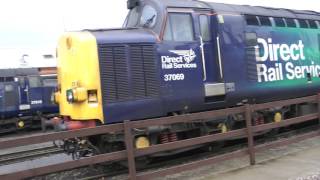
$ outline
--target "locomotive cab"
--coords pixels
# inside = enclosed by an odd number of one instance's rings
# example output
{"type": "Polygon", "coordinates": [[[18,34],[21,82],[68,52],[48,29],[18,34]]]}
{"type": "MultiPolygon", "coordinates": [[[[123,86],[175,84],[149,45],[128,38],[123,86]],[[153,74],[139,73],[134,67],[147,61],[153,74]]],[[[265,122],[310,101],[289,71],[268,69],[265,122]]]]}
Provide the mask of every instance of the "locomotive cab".
{"type": "Polygon", "coordinates": [[[131,9],[125,23],[125,27],[142,27],[151,29],[158,36],[158,41],[157,52],[159,56],[158,62],[160,67],[160,80],[167,89],[163,91],[164,103],[169,107],[167,112],[177,112],[181,113],[197,111],[207,105],[212,108],[220,106],[225,103],[227,89],[231,92],[234,88],[234,83],[225,84],[221,47],[221,41],[219,27],[223,22],[223,17],[214,12],[208,5],[202,2],[168,1],[161,2],[157,1],[132,1],[132,4],[128,2],[128,8],[131,9]]]}
{"type": "MultiPolygon", "coordinates": [[[[191,57],[186,61],[189,63],[196,58],[200,59],[199,65],[206,91],[206,96],[214,95],[224,95],[223,90],[221,89],[215,89],[216,92],[209,92],[212,85],[216,84],[216,88],[220,87],[217,84],[223,82],[223,74],[221,58],[220,41],[218,30],[219,21],[217,14],[212,11],[206,4],[189,2],[189,4],[179,7],[183,2],[179,1],[174,3],[165,2],[166,6],[163,6],[163,3],[155,1],[137,1],[128,1],[128,7],[130,11],[124,24],[124,27],[141,27],[150,29],[158,36],[159,46],[169,46],[172,50],[176,50],[185,57],[191,57]],[[192,44],[196,45],[194,48],[199,51],[194,53],[193,46],[189,50],[189,54],[185,51],[179,51],[180,46],[192,46],[192,44]]],[[[161,56],[161,62],[163,66],[162,69],[168,69],[168,58],[161,56]]],[[[157,52],[162,55],[163,52],[159,51],[157,52]]],[[[180,66],[180,69],[183,69],[184,67],[180,66]]],[[[223,18],[219,20],[223,21],[223,18]]]]}
{"type": "Polygon", "coordinates": [[[30,115],[32,114],[36,114],[37,111],[41,111],[42,109],[43,102],[42,91],[42,83],[39,75],[33,74],[29,75],[18,75],[16,78],[19,88],[18,87],[19,95],[19,104],[20,116],[30,115]]]}

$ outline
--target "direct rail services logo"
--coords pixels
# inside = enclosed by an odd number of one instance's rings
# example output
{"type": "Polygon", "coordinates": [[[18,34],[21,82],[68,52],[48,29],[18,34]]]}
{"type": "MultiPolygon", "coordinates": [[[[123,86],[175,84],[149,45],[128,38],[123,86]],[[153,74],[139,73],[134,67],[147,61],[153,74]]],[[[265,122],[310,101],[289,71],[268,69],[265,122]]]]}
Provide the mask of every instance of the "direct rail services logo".
{"type": "Polygon", "coordinates": [[[197,65],[194,61],[196,57],[196,53],[191,49],[189,50],[172,50],[168,51],[176,55],[174,56],[161,56],[162,68],[163,69],[186,69],[197,68],[197,65]]]}
{"type": "Polygon", "coordinates": [[[305,46],[302,40],[298,40],[297,43],[291,44],[274,44],[272,38],[269,38],[266,40],[262,38],[257,39],[258,44],[255,48],[256,52],[257,70],[258,82],[268,82],[286,80],[290,80],[306,78],[308,73],[313,77],[318,77],[320,72],[320,65],[316,64],[313,60],[309,60],[312,62],[305,63],[307,62],[304,50],[305,46]]]}

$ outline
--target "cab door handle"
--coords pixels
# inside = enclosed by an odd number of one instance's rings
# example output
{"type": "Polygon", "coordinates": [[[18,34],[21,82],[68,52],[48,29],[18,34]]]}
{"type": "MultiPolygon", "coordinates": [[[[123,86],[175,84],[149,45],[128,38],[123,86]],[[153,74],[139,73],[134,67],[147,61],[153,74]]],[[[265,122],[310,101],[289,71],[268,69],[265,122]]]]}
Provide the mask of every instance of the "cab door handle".
{"type": "Polygon", "coordinates": [[[206,66],[205,62],[206,64],[205,59],[204,44],[202,36],[199,36],[200,42],[200,46],[202,57],[203,72],[203,81],[206,81],[207,77],[206,66]]]}

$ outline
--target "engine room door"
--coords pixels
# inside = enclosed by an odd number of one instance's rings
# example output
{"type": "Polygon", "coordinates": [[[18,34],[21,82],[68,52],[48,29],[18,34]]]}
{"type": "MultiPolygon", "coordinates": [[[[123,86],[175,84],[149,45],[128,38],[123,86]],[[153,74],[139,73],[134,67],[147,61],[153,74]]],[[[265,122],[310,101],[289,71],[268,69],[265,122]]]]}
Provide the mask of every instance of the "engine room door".
{"type": "Polygon", "coordinates": [[[220,47],[220,38],[218,32],[218,25],[216,15],[209,11],[199,10],[195,10],[193,14],[194,21],[195,25],[195,35],[198,37],[200,46],[203,74],[203,80],[205,91],[205,97],[224,96],[226,93],[224,79],[223,75],[223,71],[220,47]]]}

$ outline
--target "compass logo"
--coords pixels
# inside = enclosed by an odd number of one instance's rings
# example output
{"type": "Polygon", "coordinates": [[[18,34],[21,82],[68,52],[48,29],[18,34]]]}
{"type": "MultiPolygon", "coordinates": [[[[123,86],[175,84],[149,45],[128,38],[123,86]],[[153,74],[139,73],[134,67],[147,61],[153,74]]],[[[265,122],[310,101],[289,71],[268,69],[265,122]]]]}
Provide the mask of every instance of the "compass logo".
{"type": "Polygon", "coordinates": [[[191,63],[196,57],[196,56],[195,52],[191,49],[189,50],[171,50],[169,51],[177,55],[182,56],[185,62],[187,63],[191,63]]]}

